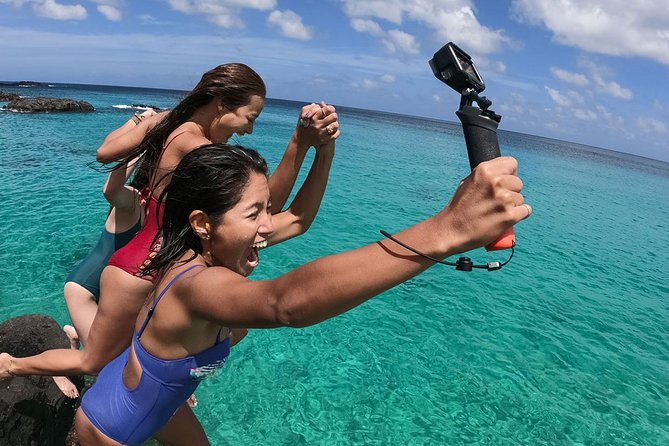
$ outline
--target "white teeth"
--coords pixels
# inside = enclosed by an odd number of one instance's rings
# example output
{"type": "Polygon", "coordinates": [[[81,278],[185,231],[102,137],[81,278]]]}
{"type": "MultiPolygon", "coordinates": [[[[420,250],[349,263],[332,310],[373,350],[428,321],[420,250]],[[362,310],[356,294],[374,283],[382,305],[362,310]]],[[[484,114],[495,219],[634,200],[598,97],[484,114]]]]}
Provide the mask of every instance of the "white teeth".
{"type": "Polygon", "coordinates": [[[267,241],[265,240],[266,241],[257,242],[252,245],[253,248],[257,248],[259,249],[266,248],[267,246],[267,241]]]}

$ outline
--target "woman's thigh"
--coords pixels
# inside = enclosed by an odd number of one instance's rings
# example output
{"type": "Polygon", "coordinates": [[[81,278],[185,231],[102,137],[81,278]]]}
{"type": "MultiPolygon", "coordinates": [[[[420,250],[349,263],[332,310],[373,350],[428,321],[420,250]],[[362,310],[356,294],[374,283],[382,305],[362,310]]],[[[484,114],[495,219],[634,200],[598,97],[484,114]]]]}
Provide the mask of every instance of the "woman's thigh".
{"type": "Polygon", "coordinates": [[[188,405],[184,403],[170,420],[154,437],[165,446],[209,446],[209,442],[202,426],[188,405]]]}
{"type": "Polygon", "coordinates": [[[75,414],[75,427],[79,443],[82,446],[93,446],[97,445],[106,446],[117,446],[122,444],[111,439],[100,432],[90,421],[80,407],[75,414]]]}

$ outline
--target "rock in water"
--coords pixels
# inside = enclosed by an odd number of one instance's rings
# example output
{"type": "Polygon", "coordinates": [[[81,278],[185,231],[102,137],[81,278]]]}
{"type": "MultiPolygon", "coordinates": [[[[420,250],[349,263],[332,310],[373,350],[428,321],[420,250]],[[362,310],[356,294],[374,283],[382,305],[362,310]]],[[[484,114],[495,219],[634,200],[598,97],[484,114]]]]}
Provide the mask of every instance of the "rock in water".
{"type": "MultiPolygon", "coordinates": [[[[0,382],[0,445],[63,445],[73,422],[75,411],[79,404],[79,399],[70,399],[61,392],[49,376],[30,376],[28,377],[15,377],[9,380],[0,382]]],[[[69,348],[69,340],[55,320],[45,315],[32,314],[11,319],[0,324],[0,352],[7,352],[16,357],[23,357],[38,354],[48,349],[61,348],[69,348]]],[[[81,394],[85,380],[81,377],[71,377],[81,394]]]]}
{"type": "Polygon", "coordinates": [[[6,102],[9,101],[15,100],[21,98],[18,94],[1,91],[0,92],[0,101],[6,102]]]}
{"type": "Polygon", "coordinates": [[[64,98],[36,97],[34,98],[20,98],[11,101],[3,108],[10,111],[25,113],[50,112],[90,112],[94,111],[94,107],[89,103],[85,101],[80,101],[64,98]]]}

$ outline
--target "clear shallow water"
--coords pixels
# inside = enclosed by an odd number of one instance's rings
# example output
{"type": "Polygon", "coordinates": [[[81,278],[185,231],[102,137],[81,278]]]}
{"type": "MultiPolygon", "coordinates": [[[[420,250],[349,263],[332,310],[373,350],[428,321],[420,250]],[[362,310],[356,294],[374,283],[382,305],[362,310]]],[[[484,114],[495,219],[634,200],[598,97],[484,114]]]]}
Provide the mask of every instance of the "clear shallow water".
{"type": "MultiPolygon", "coordinates": [[[[669,260],[669,164],[554,140],[500,131],[502,151],[519,159],[527,199],[535,208],[533,217],[516,228],[519,246],[513,262],[502,271],[462,273],[436,266],[423,275],[333,320],[305,329],[256,330],[234,350],[223,374],[199,387],[196,413],[214,443],[261,444],[616,444],[656,445],[669,443],[669,290],[666,277],[669,260]]],[[[63,324],[68,322],[61,286],[68,271],[95,243],[108,208],[100,192],[105,176],[91,168],[95,150],[106,134],[126,120],[131,111],[112,106],[139,103],[170,107],[181,93],[157,90],[58,85],[49,89],[0,87],[4,91],[86,99],[97,108],[94,114],[28,115],[0,112],[0,320],[36,311],[47,313],[63,324]]],[[[379,228],[394,232],[432,214],[443,206],[469,167],[459,126],[430,120],[342,108],[338,109],[343,129],[326,197],[316,222],[305,236],[264,251],[254,278],[272,278],[307,261],[380,239],[379,228]]],[[[291,134],[300,104],[270,100],[253,134],[238,141],[261,150],[272,166],[276,165],[291,134]]],[[[502,255],[477,251],[471,255],[478,261],[498,260],[502,255]]]]}

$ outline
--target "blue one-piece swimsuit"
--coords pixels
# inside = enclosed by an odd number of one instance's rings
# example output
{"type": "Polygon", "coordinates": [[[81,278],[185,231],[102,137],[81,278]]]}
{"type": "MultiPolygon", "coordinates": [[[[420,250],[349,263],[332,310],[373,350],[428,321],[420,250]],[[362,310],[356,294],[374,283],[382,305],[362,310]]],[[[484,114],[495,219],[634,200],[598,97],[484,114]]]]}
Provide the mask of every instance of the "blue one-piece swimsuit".
{"type": "Polygon", "coordinates": [[[224,365],[230,351],[229,336],[221,343],[220,338],[220,329],[215,344],[211,347],[194,355],[172,360],[166,360],[155,357],[145,350],[141,344],[140,338],[158,303],[164,294],[183,274],[200,265],[195,265],[178,274],[162,291],[149,311],[140,331],[133,336],[134,351],[142,370],[140,381],[134,389],[127,388],[123,380],[123,372],[129,356],[130,347],[106,366],[100,373],[95,383],[84,395],[81,405],[83,412],[98,430],[113,440],[126,445],[140,445],[161,429],[195,390],[201,380],[210,376],[224,365]]]}

